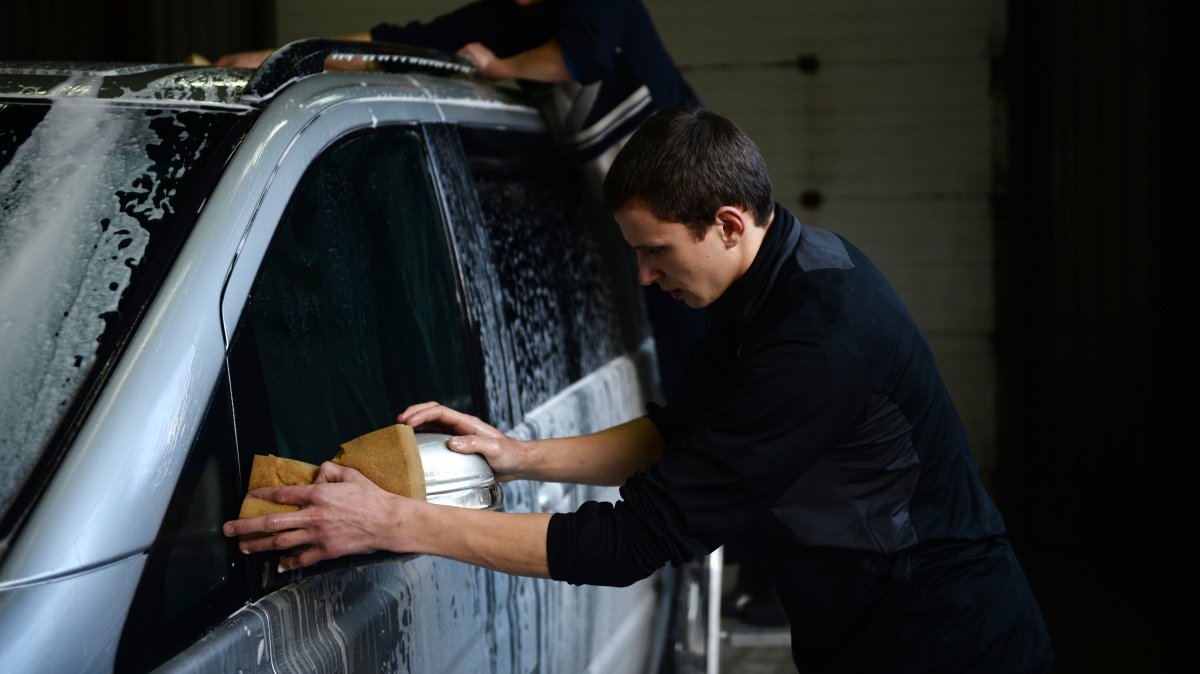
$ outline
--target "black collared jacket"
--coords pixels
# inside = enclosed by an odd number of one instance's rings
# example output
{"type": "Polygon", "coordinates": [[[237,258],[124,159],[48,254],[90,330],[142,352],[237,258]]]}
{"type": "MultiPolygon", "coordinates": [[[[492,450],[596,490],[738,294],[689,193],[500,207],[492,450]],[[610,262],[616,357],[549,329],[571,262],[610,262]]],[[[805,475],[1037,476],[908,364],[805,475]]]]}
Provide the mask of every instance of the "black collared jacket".
{"type": "Polygon", "coordinates": [[[772,571],[793,630],[793,654],[802,671],[917,671],[1044,672],[1052,658],[1048,637],[1028,583],[1009,546],[1002,518],[983,488],[965,432],[924,337],[893,289],[865,255],[837,235],[802,225],[777,203],[775,219],[751,268],[709,308],[709,328],[692,351],[683,383],[665,408],[650,405],[650,416],[669,447],[659,462],[625,482],[618,504],[586,503],[575,513],[553,516],[547,541],[551,577],[575,583],[628,585],[669,562],[677,564],[709,552],[743,531],[751,530],[772,571]]]}

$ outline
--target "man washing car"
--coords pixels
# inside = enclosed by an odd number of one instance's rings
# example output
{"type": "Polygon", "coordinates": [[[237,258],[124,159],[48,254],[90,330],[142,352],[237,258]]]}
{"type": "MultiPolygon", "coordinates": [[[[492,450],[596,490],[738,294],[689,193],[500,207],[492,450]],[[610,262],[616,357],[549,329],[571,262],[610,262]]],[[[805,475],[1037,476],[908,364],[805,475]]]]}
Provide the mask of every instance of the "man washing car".
{"type": "Polygon", "coordinates": [[[963,429],[923,337],[896,294],[864,255],[835,234],[803,226],[771,198],[770,182],[759,150],[736,126],[712,112],[672,108],[649,119],[618,155],[605,183],[605,195],[626,239],[637,252],[641,283],[657,283],[674,297],[709,312],[709,329],[693,349],[683,383],[666,407],[651,406],[650,415],[589,436],[529,442],[514,441],[481,421],[434,403],[413,406],[399,416],[400,423],[457,434],[450,448],[483,455],[499,477],[622,486],[619,503],[587,503],[569,514],[509,514],[448,508],[388,495],[354,471],[325,463],[315,486],[259,490],[254,496],[305,506],[304,510],[226,523],[225,534],[270,533],[274,536],[240,543],[245,552],[313,546],[282,563],[290,569],[335,556],[382,549],[438,555],[510,573],[592,584],[628,585],[664,565],[707,553],[739,533],[750,530],[770,566],[793,629],[793,655],[803,671],[918,671],[1045,672],[1053,658],[1040,613],[1010,547],[1000,515],[982,488],[963,429]]]}

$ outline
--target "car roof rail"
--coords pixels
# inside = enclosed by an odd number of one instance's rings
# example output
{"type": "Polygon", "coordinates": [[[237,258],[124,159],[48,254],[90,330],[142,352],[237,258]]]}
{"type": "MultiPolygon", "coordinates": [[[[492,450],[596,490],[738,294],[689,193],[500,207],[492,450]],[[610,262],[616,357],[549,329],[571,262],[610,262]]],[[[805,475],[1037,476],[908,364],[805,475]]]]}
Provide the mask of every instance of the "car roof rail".
{"type": "Polygon", "coordinates": [[[473,77],[478,77],[478,69],[471,59],[435,50],[408,45],[383,42],[312,38],[292,42],[273,52],[261,65],[241,95],[240,101],[250,103],[268,100],[285,87],[298,79],[323,72],[327,58],[348,60],[358,58],[379,63],[387,72],[419,73],[473,77]]]}

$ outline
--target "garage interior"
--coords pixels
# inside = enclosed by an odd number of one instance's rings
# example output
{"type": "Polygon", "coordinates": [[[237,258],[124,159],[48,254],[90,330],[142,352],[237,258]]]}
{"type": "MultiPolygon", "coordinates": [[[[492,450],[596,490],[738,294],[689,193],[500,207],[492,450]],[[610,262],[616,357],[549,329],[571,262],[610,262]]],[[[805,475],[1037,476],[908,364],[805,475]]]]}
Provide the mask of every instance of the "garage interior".
{"type": "MultiPolygon", "coordinates": [[[[779,201],[804,222],[843,235],[872,258],[896,288],[927,338],[970,437],[984,483],[1001,509],[1050,631],[1058,672],[1166,672],[1181,669],[1193,627],[1194,570],[1184,553],[1194,514],[1194,417],[1199,406],[1197,332],[1200,309],[1200,88],[1193,43],[1200,30],[1200,4],[1173,0],[741,0],[644,0],[667,48],[705,104],[738,123],[763,150],[779,201]]],[[[213,58],[235,51],[279,45],[296,39],[362,31],[381,21],[426,20],[460,5],[463,0],[206,0],[42,1],[10,0],[0,7],[0,60],[175,62],[194,52],[213,58]]],[[[727,649],[727,672],[794,672],[785,641],[727,649]]]]}

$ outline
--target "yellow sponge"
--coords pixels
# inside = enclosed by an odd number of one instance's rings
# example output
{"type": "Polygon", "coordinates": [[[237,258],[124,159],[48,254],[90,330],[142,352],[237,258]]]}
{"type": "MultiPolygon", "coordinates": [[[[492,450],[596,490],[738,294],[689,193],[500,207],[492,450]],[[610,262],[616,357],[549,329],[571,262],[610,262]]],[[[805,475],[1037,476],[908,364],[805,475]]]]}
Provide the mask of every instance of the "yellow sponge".
{"type": "MultiPolygon", "coordinates": [[[[264,487],[295,486],[312,484],[320,470],[318,466],[299,461],[268,455],[256,455],[253,462],[247,491],[264,487]]],[[[239,514],[239,519],[243,519],[276,513],[300,511],[300,506],[281,504],[247,495],[244,499],[239,514]]],[[[269,534],[240,536],[241,539],[258,538],[269,534]]]]}
{"type": "Polygon", "coordinates": [[[384,490],[394,494],[422,500],[426,500],[426,486],[423,468],[413,430],[410,426],[397,424],[359,437],[342,445],[342,450],[331,460],[339,465],[354,468],[384,490]]]}
{"type": "MultiPolygon", "coordinates": [[[[357,438],[344,444],[332,461],[343,466],[354,468],[384,490],[398,495],[426,500],[426,489],[423,468],[412,428],[406,425],[394,425],[357,438]]],[[[268,455],[255,455],[247,491],[265,487],[296,486],[312,484],[319,472],[319,466],[295,460],[268,455]]],[[[268,514],[299,511],[301,506],[280,504],[246,495],[243,501],[238,519],[244,519],[268,514]]],[[[240,537],[244,539],[262,537],[269,533],[240,537]]]]}
{"type": "Polygon", "coordinates": [[[271,455],[255,455],[253,462],[247,491],[264,487],[296,486],[312,484],[319,472],[319,466],[291,459],[283,458],[271,455]]]}

